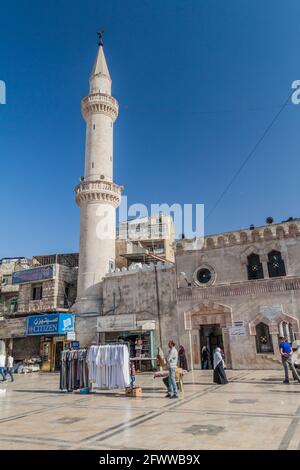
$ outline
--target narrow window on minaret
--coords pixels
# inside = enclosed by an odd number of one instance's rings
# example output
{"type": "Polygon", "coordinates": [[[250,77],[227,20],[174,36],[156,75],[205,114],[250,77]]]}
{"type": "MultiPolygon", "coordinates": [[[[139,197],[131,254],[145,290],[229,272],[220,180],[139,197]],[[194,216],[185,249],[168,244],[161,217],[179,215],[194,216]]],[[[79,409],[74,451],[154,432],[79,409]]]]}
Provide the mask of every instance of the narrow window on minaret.
{"type": "Polygon", "coordinates": [[[93,124],[93,128],[95,131],[95,124],[93,124]]]}
{"type": "Polygon", "coordinates": [[[92,162],[92,168],[94,168],[94,162],[92,162]]]}

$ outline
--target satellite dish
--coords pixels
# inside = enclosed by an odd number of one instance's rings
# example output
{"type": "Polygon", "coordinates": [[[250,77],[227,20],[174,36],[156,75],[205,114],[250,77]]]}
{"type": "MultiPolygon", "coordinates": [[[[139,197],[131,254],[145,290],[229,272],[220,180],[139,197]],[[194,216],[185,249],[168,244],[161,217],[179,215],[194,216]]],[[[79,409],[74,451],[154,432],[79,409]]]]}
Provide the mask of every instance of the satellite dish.
{"type": "Polygon", "coordinates": [[[266,218],[266,223],[268,224],[272,224],[274,220],[273,217],[270,216],[266,218]]]}

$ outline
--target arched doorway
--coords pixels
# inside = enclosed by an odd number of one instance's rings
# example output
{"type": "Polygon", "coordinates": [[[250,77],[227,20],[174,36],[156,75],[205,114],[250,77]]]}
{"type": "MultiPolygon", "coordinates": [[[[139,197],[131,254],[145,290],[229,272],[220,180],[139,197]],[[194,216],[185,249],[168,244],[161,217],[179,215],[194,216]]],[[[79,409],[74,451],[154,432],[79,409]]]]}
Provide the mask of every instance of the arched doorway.
{"type": "Polygon", "coordinates": [[[230,307],[213,302],[204,302],[197,305],[185,313],[185,329],[189,331],[192,368],[201,369],[203,365],[202,360],[201,351],[204,345],[209,348],[209,366],[212,367],[212,357],[215,347],[219,346],[224,350],[227,367],[231,367],[231,357],[228,327],[232,326],[232,312],[230,307]]]}

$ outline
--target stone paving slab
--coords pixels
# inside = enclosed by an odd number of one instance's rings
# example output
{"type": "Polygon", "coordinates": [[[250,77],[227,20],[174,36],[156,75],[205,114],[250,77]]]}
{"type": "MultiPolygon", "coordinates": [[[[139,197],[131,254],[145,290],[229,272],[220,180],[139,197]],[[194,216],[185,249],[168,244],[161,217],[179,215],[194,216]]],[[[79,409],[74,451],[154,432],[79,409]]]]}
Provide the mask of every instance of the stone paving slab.
{"type": "Polygon", "coordinates": [[[137,382],[143,389],[143,396],[137,399],[126,397],[123,392],[109,391],[101,391],[88,395],[82,395],[77,392],[65,393],[58,390],[58,374],[42,374],[36,373],[17,376],[14,383],[1,384],[0,388],[6,390],[6,394],[0,394],[0,449],[150,449],[300,449],[300,385],[293,382],[289,385],[282,385],[282,373],[278,371],[226,371],[230,382],[225,387],[212,384],[212,371],[194,371],[185,376],[184,395],[178,400],[165,399],[165,389],[160,379],[153,379],[152,374],[141,374],[137,376],[137,382]]]}

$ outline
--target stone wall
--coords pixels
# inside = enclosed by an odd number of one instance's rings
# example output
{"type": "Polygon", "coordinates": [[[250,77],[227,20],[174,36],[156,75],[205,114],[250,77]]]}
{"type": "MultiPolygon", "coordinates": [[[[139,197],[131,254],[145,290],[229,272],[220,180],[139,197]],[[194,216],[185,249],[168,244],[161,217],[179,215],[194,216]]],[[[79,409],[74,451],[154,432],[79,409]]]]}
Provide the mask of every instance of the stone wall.
{"type": "MultiPolygon", "coordinates": [[[[136,314],[136,321],[147,320],[154,320],[156,327],[155,336],[156,345],[159,345],[159,328],[160,326],[163,346],[166,350],[168,341],[172,337],[177,343],[179,335],[177,316],[177,310],[175,282],[175,271],[172,265],[166,265],[159,264],[156,271],[153,265],[128,270],[124,270],[107,275],[104,279],[102,285],[102,293],[103,305],[101,314],[108,315],[136,314]],[[158,285],[159,307],[157,301],[157,287],[158,285]]],[[[76,315],[76,328],[77,336],[82,346],[97,340],[96,327],[96,318],[90,318],[76,315]]]]}

